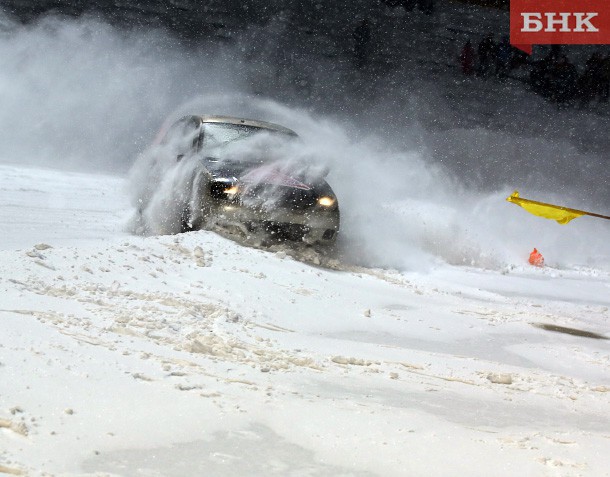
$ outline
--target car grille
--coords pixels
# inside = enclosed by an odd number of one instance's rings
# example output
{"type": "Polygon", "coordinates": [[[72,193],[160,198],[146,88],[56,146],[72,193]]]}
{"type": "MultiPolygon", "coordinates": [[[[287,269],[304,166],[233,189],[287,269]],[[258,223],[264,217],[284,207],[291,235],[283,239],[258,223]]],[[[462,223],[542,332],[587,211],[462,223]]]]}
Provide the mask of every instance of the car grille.
{"type": "Polygon", "coordinates": [[[317,193],[312,189],[307,190],[290,187],[271,187],[267,185],[258,185],[248,190],[246,196],[251,198],[255,198],[261,200],[270,199],[276,206],[288,208],[292,210],[304,210],[314,206],[317,202],[317,193]]]}
{"type": "Polygon", "coordinates": [[[286,188],[286,190],[282,191],[281,200],[281,205],[293,209],[300,210],[309,208],[313,206],[317,203],[317,195],[314,190],[308,190],[293,188],[286,188]]]}
{"type": "Polygon", "coordinates": [[[281,240],[300,241],[312,230],[306,225],[286,223],[270,222],[264,222],[263,225],[265,231],[273,236],[277,239],[281,240]]]}

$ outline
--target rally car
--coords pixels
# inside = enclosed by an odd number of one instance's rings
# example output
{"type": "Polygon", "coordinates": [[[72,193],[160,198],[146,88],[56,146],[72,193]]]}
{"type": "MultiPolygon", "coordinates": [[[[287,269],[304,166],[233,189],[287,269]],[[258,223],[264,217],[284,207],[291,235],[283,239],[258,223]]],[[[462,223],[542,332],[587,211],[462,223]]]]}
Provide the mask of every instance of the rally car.
{"type": "Polygon", "coordinates": [[[180,169],[189,173],[175,175],[184,178],[178,200],[180,231],[184,232],[218,226],[236,226],[246,234],[259,231],[281,240],[328,244],[335,242],[340,225],[340,217],[337,197],[325,179],[329,169],[319,164],[305,163],[292,157],[281,157],[298,146],[300,140],[295,132],[282,126],[262,121],[223,116],[209,116],[189,115],[178,120],[164,133],[159,141],[165,154],[169,151],[174,165],[171,169],[180,169]]]}

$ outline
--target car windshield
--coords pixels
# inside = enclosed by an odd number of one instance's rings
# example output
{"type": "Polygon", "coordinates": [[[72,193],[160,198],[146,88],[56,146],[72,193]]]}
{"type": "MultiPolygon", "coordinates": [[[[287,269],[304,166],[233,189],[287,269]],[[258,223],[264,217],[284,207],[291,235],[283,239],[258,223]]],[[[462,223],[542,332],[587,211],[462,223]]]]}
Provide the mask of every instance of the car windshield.
{"type": "Polygon", "coordinates": [[[204,129],[203,144],[203,148],[221,146],[227,143],[252,137],[254,135],[262,132],[274,134],[285,134],[271,129],[270,129],[247,125],[222,123],[204,123],[203,128],[204,129]]]}

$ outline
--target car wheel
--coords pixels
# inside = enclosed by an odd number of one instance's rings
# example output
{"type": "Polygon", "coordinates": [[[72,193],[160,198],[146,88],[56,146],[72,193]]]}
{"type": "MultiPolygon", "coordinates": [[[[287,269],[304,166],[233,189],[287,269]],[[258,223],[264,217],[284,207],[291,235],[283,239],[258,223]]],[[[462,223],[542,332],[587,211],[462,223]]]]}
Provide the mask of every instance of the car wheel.
{"type": "Polygon", "coordinates": [[[180,221],[181,221],[180,226],[180,233],[183,233],[195,230],[194,224],[191,218],[191,214],[190,207],[187,205],[182,211],[180,221]]]}
{"type": "Polygon", "coordinates": [[[196,175],[193,181],[191,197],[189,201],[184,207],[181,214],[180,223],[180,232],[182,233],[206,228],[209,223],[212,208],[209,183],[210,183],[209,177],[207,173],[203,172],[196,175]]]}

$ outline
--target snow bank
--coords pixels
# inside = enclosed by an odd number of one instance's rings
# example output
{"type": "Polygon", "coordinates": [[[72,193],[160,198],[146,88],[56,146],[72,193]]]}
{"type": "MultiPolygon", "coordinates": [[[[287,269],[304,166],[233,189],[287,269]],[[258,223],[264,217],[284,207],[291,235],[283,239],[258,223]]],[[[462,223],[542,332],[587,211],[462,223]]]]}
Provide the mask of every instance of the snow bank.
{"type": "MultiPolygon", "coordinates": [[[[118,195],[97,204],[108,228],[93,229],[86,240],[60,220],[65,209],[3,205],[0,210],[3,223],[37,211],[48,220],[2,234],[0,257],[0,379],[4,384],[0,409],[0,470],[31,475],[136,475],[141,472],[162,475],[402,475],[514,475],[516,469],[527,474],[603,475],[610,464],[607,457],[608,399],[608,273],[598,269],[537,269],[518,265],[499,271],[442,265],[422,274],[341,265],[342,271],[311,266],[283,254],[246,248],[206,231],[158,237],[119,236],[127,202],[118,195]],[[605,340],[556,331],[569,328],[597,334],[605,340]],[[39,242],[43,226],[48,238],[39,242]]],[[[92,202],[91,190],[110,190],[117,185],[115,178],[46,172],[49,182],[38,181],[44,170],[0,168],[13,179],[15,198],[34,197],[30,188],[35,181],[47,194],[64,180],[73,186],[62,191],[67,203],[82,205],[74,211],[85,217],[92,202]]]]}

